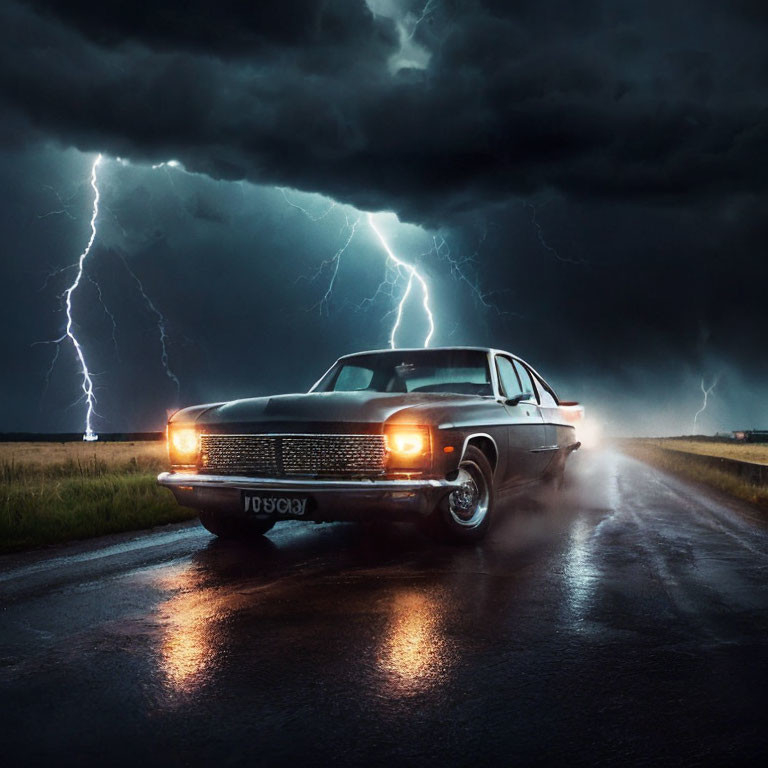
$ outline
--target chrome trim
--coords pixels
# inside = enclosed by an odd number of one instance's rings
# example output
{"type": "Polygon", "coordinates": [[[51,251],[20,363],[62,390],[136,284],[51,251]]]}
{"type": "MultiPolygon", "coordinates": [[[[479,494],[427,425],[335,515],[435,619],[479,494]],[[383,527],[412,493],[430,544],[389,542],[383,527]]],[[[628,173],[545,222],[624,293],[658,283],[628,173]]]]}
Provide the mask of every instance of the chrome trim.
{"type": "Polygon", "coordinates": [[[316,393],[317,387],[340,361],[340,360],[344,358],[339,358],[321,375],[308,391],[307,394],[316,393]]]}
{"type": "Polygon", "coordinates": [[[355,480],[284,478],[261,478],[221,475],[211,475],[171,472],[165,472],[158,475],[157,481],[160,485],[169,486],[248,489],[268,489],[290,491],[365,491],[369,492],[384,491],[415,491],[426,488],[457,488],[460,484],[456,480],[438,479],[370,480],[365,479],[355,480]]]}
{"type": "Polygon", "coordinates": [[[315,433],[283,432],[279,433],[263,432],[238,433],[224,432],[203,432],[206,436],[219,437],[311,437],[315,438],[324,437],[381,437],[382,433],[378,432],[366,433],[315,433]]]}
{"type": "Polygon", "coordinates": [[[489,423],[489,418],[484,418],[471,421],[465,421],[445,423],[438,426],[438,430],[455,429],[463,429],[475,427],[483,427],[487,428],[496,427],[505,427],[509,425],[505,422],[489,423]]]}
{"type": "Polygon", "coordinates": [[[487,354],[487,364],[488,364],[491,377],[493,395],[497,402],[501,402],[501,394],[498,373],[496,369],[495,353],[493,350],[489,350],[487,354]]]}
{"type": "Polygon", "coordinates": [[[537,448],[530,451],[531,453],[535,453],[550,452],[560,450],[559,446],[555,445],[556,446],[546,446],[537,448]]]}
{"type": "MultiPolygon", "coordinates": [[[[500,357],[515,361],[521,364],[525,370],[527,363],[519,358],[509,353],[498,351],[494,355],[493,364],[498,374],[497,363],[497,359],[500,357]]],[[[534,396],[533,398],[529,398],[518,401],[518,405],[530,405],[540,407],[538,399],[534,396]]],[[[501,396],[501,387],[499,381],[500,402],[507,407],[507,396],[501,396]]],[[[519,382],[522,388],[522,381],[519,382]]],[[[535,388],[535,382],[532,381],[535,388]]],[[[536,395],[535,392],[530,394],[536,395]]]]}
{"type": "Polygon", "coordinates": [[[505,350],[495,348],[491,348],[490,351],[494,356],[499,355],[507,356],[516,360],[526,367],[530,368],[533,373],[543,382],[550,391],[559,406],[559,399],[553,388],[535,368],[518,356],[505,350]]]}
{"type": "Polygon", "coordinates": [[[495,465],[492,469],[494,477],[500,460],[500,456],[497,443],[493,437],[487,433],[473,433],[465,438],[462,449],[461,455],[459,461],[459,466],[464,458],[467,446],[470,440],[480,437],[487,438],[491,441],[496,452],[496,461],[495,465]]]}
{"type": "Polygon", "coordinates": [[[359,433],[337,432],[332,433],[280,432],[206,432],[199,433],[201,441],[198,468],[202,474],[253,477],[315,477],[319,475],[331,477],[380,477],[385,475],[389,456],[385,435],[381,432],[359,433]],[[327,449],[330,470],[321,472],[322,463],[316,459],[327,449]],[[345,460],[340,461],[340,454],[348,454],[345,460]],[[208,452],[210,459],[202,459],[208,452]],[[202,445],[208,440],[211,445],[202,445]]]}
{"type": "Polygon", "coordinates": [[[463,528],[472,529],[481,525],[487,514],[489,506],[489,491],[483,474],[480,468],[475,462],[466,461],[459,471],[459,478],[465,475],[461,488],[457,489],[448,495],[449,513],[456,524],[463,528]],[[468,518],[463,516],[469,503],[473,508],[468,518]],[[472,472],[466,467],[473,467],[477,474],[474,478],[472,472]]]}

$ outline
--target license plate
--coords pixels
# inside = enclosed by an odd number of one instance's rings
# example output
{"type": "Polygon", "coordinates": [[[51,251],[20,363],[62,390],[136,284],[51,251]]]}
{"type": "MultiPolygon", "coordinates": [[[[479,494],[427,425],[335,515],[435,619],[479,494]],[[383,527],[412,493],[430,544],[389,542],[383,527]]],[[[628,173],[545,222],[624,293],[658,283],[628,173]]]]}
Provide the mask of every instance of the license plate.
{"type": "Polygon", "coordinates": [[[311,497],[300,495],[279,495],[267,493],[243,491],[242,496],[243,510],[247,515],[301,517],[306,516],[311,509],[312,501],[311,497]]]}

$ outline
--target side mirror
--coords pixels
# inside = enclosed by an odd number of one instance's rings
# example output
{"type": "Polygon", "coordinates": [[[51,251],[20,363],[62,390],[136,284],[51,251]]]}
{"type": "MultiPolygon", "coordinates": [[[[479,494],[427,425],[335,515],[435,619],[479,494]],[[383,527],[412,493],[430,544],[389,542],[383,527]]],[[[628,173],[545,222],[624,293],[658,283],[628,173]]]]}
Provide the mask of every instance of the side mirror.
{"type": "Polygon", "coordinates": [[[520,402],[528,400],[532,400],[534,396],[531,392],[527,392],[513,396],[515,397],[510,398],[505,401],[505,405],[510,406],[517,406],[520,402]]]}

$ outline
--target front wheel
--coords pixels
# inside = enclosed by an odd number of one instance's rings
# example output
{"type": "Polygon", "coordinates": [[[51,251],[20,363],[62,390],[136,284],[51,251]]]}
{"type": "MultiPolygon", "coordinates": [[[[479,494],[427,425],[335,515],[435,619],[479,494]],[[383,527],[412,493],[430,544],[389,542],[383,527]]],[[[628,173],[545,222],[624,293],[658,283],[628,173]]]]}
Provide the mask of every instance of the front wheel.
{"type": "Polygon", "coordinates": [[[459,543],[468,543],[478,541],[484,537],[490,527],[494,505],[493,473],[489,461],[483,452],[477,447],[470,445],[466,450],[459,466],[458,479],[461,485],[445,497],[436,510],[435,516],[441,530],[449,539],[459,543]]]}
{"type": "Polygon", "coordinates": [[[263,535],[274,526],[274,521],[249,519],[232,515],[227,515],[211,510],[201,510],[199,516],[202,525],[210,532],[222,539],[248,539],[263,535]]]}

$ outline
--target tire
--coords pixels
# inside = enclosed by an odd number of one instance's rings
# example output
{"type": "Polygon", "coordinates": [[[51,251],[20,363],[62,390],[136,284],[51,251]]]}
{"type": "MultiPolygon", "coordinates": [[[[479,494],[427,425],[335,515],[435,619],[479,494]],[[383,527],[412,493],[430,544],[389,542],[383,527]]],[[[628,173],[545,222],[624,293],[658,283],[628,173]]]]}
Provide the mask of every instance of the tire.
{"type": "Polygon", "coordinates": [[[457,543],[472,543],[481,540],[489,530],[492,520],[495,504],[492,469],[488,459],[479,448],[469,445],[466,450],[459,466],[459,473],[466,481],[462,488],[452,492],[442,500],[435,511],[434,516],[438,530],[444,538],[457,543]]]}
{"type": "Polygon", "coordinates": [[[222,539],[236,539],[241,540],[250,539],[261,536],[270,530],[275,523],[269,520],[263,521],[222,514],[216,511],[208,510],[201,510],[199,516],[202,525],[211,533],[222,539]]]}

